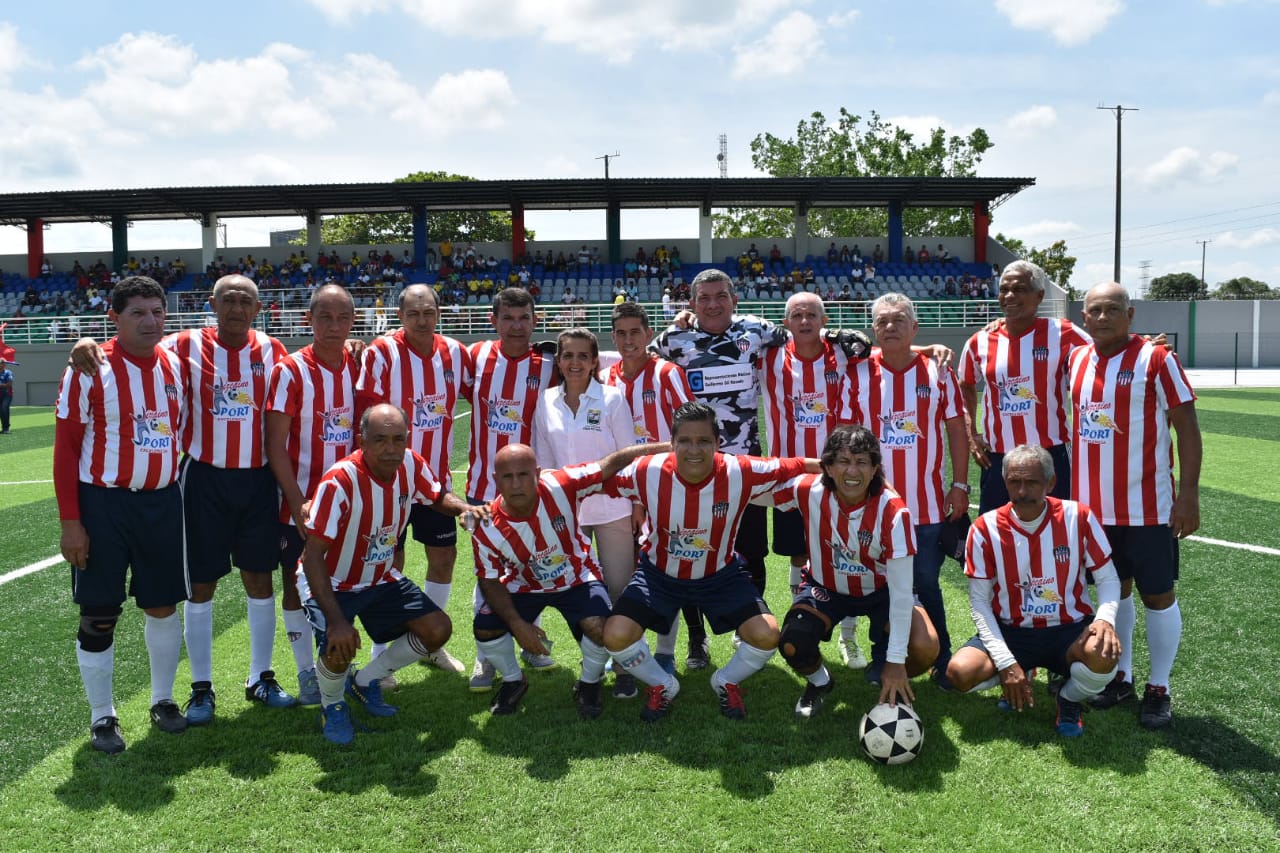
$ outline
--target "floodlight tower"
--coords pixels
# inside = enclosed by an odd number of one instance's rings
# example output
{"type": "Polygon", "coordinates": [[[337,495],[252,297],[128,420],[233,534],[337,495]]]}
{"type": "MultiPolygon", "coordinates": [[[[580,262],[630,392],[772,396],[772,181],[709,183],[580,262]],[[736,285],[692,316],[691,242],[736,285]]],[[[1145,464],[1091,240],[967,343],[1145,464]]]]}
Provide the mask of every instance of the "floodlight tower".
{"type": "Polygon", "coordinates": [[[716,158],[718,162],[720,178],[727,178],[727,134],[721,133],[718,138],[719,146],[719,151],[716,158]]]}

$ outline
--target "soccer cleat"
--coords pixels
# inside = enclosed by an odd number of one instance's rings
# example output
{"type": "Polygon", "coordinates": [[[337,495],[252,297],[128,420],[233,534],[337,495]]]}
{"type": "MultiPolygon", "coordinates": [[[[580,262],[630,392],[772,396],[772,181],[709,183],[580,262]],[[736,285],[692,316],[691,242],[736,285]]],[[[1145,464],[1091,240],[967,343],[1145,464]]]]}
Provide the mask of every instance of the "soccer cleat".
{"type": "Polygon", "coordinates": [[[574,686],[573,691],[579,715],[585,719],[597,719],[602,713],[603,709],[601,693],[601,686],[600,682],[590,683],[579,680],[574,686]]]}
{"type": "Polygon", "coordinates": [[[883,662],[872,660],[868,666],[864,669],[864,678],[868,684],[875,686],[880,686],[882,677],[883,662]]]}
{"type": "Polygon", "coordinates": [[[322,732],[325,739],[337,745],[348,745],[354,740],[354,728],[348,704],[340,701],[324,707],[321,714],[322,726],[322,732]]]}
{"type": "Polygon", "coordinates": [[[298,700],[284,691],[275,679],[273,671],[268,670],[261,673],[260,678],[255,684],[246,686],[245,690],[246,700],[259,703],[271,708],[285,708],[292,707],[298,704],[298,700]]]}
{"type": "Polygon", "coordinates": [[[648,722],[656,722],[668,714],[673,700],[678,692],[678,683],[676,687],[669,695],[664,685],[654,685],[647,689],[645,704],[641,711],[641,720],[648,722]]]}
{"type": "Polygon", "coordinates": [[[1168,726],[1172,722],[1171,701],[1167,688],[1153,685],[1148,683],[1145,688],[1140,704],[1139,721],[1142,727],[1153,730],[1168,726]]]}
{"type": "MultiPolygon", "coordinates": [[[[1062,687],[1067,679],[1050,671],[1048,678],[1047,685],[1047,691],[1050,696],[1056,699],[1062,687]]],[[[1034,677],[1034,670],[1028,673],[1028,679],[1033,681],[1034,677]]]]}
{"type": "Polygon", "coordinates": [[[435,667],[445,672],[459,675],[465,673],[465,665],[458,659],[450,654],[447,649],[442,647],[438,650],[429,653],[421,659],[421,664],[435,667]]]}
{"type": "Polygon", "coordinates": [[[1083,709],[1083,704],[1063,698],[1059,693],[1057,697],[1057,717],[1055,721],[1055,730],[1062,737],[1078,737],[1083,734],[1084,726],[1082,717],[1083,709]]]}
{"type": "Polygon", "coordinates": [[[839,649],[842,660],[848,669],[859,670],[867,667],[868,662],[855,637],[843,638],[839,641],[839,649]]]}
{"type": "Polygon", "coordinates": [[[705,669],[710,665],[709,640],[705,636],[696,640],[692,638],[688,641],[688,652],[686,662],[686,670],[700,670],[705,669]]]}
{"type": "Polygon", "coordinates": [[[113,755],[124,751],[126,746],[122,737],[117,717],[111,716],[104,716],[95,721],[91,726],[91,745],[94,749],[104,753],[113,755]]]}
{"type": "Polygon", "coordinates": [[[1116,677],[1098,694],[1088,699],[1089,705],[1096,710],[1104,710],[1132,700],[1135,694],[1132,682],[1124,680],[1123,674],[1118,673],[1116,677]]]}
{"type": "Polygon", "coordinates": [[[556,668],[558,665],[554,658],[549,655],[534,654],[523,650],[521,652],[521,658],[525,665],[534,670],[541,671],[547,671],[556,668]]]}
{"type": "Polygon", "coordinates": [[[528,680],[523,676],[517,681],[503,681],[490,708],[490,714],[495,715],[511,715],[517,712],[520,701],[528,691],[528,680]]]}
{"type": "Polygon", "coordinates": [[[380,682],[375,680],[364,686],[358,685],[356,681],[357,673],[353,672],[348,678],[346,688],[346,694],[365,708],[371,715],[379,717],[388,717],[393,716],[398,712],[398,708],[387,704],[383,698],[380,682]]]}
{"type": "Polygon", "coordinates": [[[668,674],[674,676],[676,667],[674,654],[656,653],[653,656],[654,661],[668,674]]]}
{"type": "Polygon", "coordinates": [[[831,693],[834,687],[834,679],[830,679],[827,684],[819,686],[808,682],[802,695],[795,706],[795,713],[797,718],[805,720],[809,719],[820,711],[827,695],[831,693]]]}
{"type": "Polygon", "coordinates": [[[947,693],[954,692],[954,687],[947,676],[945,667],[935,667],[931,670],[930,677],[940,690],[947,693]]]}
{"type": "Polygon", "coordinates": [[[630,673],[624,672],[618,672],[615,676],[615,681],[613,691],[614,698],[619,699],[626,699],[635,698],[638,694],[636,679],[630,673]]]}
{"type": "Polygon", "coordinates": [[[486,659],[477,659],[472,671],[469,681],[469,689],[473,692],[487,692],[492,689],[496,671],[492,664],[486,659]]]}
{"type": "Polygon", "coordinates": [[[179,708],[172,700],[165,699],[154,704],[150,710],[150,717],[153,724],[162,731],[171,734],[182,734],[188,727],[188,722],[179,708]]]}
{"type": "Polygon", "coordinates": [[[298,674],[298,680],[299,690],[296,698],[299,705],[310,706],[319,705],[321,701],[317,678],[314,667],[298,674]]]}
{"type": "Polygon", "coordinates": [[[209,682],[197,682],[192,685],[191,693],[187,702],[183,707],[188,725],[195,726],[207,725],[211,722],[214,716],[216,705],[216,696],[209,682]]]}
{"type": "Polygon", "coordinates": [[[740,689],[737,684],[727,682],[718,687],[713,680],[712,687],[719,699],[722,715],[728,718],[741,720],[746,718],[746,711],[740,689]]]}

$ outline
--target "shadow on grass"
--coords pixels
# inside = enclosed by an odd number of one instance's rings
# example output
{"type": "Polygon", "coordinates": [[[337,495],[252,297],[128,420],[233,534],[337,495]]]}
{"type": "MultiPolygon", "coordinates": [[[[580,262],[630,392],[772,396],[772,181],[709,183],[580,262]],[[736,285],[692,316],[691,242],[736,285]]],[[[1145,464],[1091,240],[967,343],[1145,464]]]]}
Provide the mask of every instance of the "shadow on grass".
{"type": "Polygon", "coordinates": [[[451,697],[441,694],[442,684],[432,677],[406,685],[387,699],[401,709],[394,718],[374,719],[358,708],[352,709],[358,732],[353,745],[339,748],[322,739],[319,708],[303,707],[282,710],[251,706],[234,716],[222,714],[208,727],[192,728],[177,737],[150,728],[146,736],[129,744],[123,755],[105,757],[85,743],[72,758],[72,775],[54,790],[55,797],[69,809],[89,813],[111,805],[127,813],[151,813],[173,804],[179,793],[174,780],[204,768],[218,768],[240,781],[264,780],[278,770],[280,755],[306,755],[319,767],[313,786],[327,794],[355,794],[382,786],[393,796],[415,798],[433,793],[440,784],[437,776],[422,769],[428,762],[452,750],[460,739],[474,737],[474,723],[467,717],[448,712],[456,704],[451,697]]]}
{"type": "Polygon", "coordinates": [[[1249,800],[1255,808],[1280,826],[1280,756],[1264,747],[1218,718],[1176,715],[1172,727],[1156,734],[1170,748],[1210,769],[1234,790],[1249,800]]]}

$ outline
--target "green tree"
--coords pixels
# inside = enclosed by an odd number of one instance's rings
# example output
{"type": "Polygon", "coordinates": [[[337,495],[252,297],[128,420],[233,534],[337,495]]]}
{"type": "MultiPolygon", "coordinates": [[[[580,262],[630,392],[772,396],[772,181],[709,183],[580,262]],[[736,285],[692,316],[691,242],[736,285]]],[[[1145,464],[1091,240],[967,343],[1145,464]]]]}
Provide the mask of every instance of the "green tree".
{"type": "MultiPolygon", "coordinates": [[[[406,243],[412,241],[412,214],[406,213],[350,214],[323,218],[321,225],[321,238],[324,245],[348,244],[369,245],[388,243],[406,243]]],[[[512,229],[510,213],[503,211],[464,210],[440,210],[429,212],[429,232],[432,243],[447,239],[456,242],[502,242],[511,240],[512,229]]],[[[397,183],[471,181],[472,177],[436,171],[432,172],[418,172],[396,179],[397,183]]],[[[305,244],[308,238],[305,227],[293,243],[305,244]]],[[[526,230],[526,240],[534,237],[533,231],[526,230]]]]}
{"type": "MultiPolygon", "coordinates": [[[[994,145],[981,127],[966,136],[949,135],[941,128],[934,128],[923,142],[917,142],[913,134],[884,120],[874,110],[864,125],[862,117],[841,108],[837,122],[833,126],[820,111],[799,123],[795,137],[784,139],[765,132],[751,142],[753,167],[775,177],[904,177],[973,177],[983,154],[994,145]]],[[[793,234],[794,212],[787,208],[732,208],[713,215],[714,236],[733,238],[773,236],[788,237],[793,234]]],[[[843,209],[814,208],[808,212],[808,232],[813,237],[866,236],[888,233],[888,211],[875,208],[843,209]]],[[[909,208],[903,214],[904,233],[911,236],[966,236],[972,234],[972,211],[951,208],[909,208]]]]}
{"type": "Polygon", "coordinates": [[[1027,246],[1023,241],[997,234],[995,240],[1006,247],[1020,258],[1032,262],[1044,269],[1049,278],[1066,292],[1069,299],[1074,300],[1081,298],[1079,292],[1070,286],[1069,282],[1078,258],[1069,254],[1065,240],[1058,240],[1045,249],[1039,249],[1033,246],[1027,246]]]}
{"type": "Polygon", "coordinates": [[[1211,293],[1212,298],[1229,300],[1244,299],[1248,300],[1259,299],[1273,299],[1280,298],[1280,293],[1269,287],[1266,283],[1246,277],[1237,277],[1220,283],[1216,289],[1211,293]]]}
{"type": "Polygon", "coordinates": [[[1158,277],[1152,280],[1146,297],[1151,300],[1180,301],[1188,301],[1192,299],[1204,299],[1208,297],[1207,289],[1198,277],[1190,273],[1175,273],[1158,277]]]}

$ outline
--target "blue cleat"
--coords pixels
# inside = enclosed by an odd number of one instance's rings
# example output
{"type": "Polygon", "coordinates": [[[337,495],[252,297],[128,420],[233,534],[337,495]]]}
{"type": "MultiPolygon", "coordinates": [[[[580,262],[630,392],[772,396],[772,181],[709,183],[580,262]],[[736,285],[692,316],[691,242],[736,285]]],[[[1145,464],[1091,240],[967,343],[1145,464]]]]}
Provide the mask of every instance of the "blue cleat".
{"type": "Polygon", "coordinates": [[[209,682],[195,682],[192,686],[190,697],[183,707],[188,725],[195,726],[207,725],[211,722],[214,716],[216,705],[216,696],[209,682]]]}
{"type": "Polygon", "coordinates": [[[322,731],[325,739],[337,745],[348,745],[353,741],[355,732],[348,705],[341,701],[324,707],[322,711],[322,731]]]}
{"type": "Polygon", "coordinates": [[[1059,693],[1057,700],[1057,717],[1055,721],[1055,730],[1060,736],[1074,738],[1083,735],[1084,726],[1082,718],[1083,704],[1063,698],[1059,693]]]}
{"type": "Polygon", "coordinates": [[[298,704],[311,706],[321,704],[321,698],[317,678],[314,668],[299,673],[298,678],[299,691],[296,697],[298,704]]]}
{"type": "Polygon", "coordinates": [[[653,655],[654,661],[668,674],[674,676],[676,667],[674,654],[657,653],[653,655]]]}
{"type": "Polygon", "coordinates": [[[356,681],[357,673],[353,672],[348,678],[346,689],[346,694],[365,708],[371,715],[379,717],[387,717],[394,716],[398,711],[397,707],[389,705],[384,701],[378,680],[372,681],[367,686],[359,686],[356,681]]]}
{"type": "Polygon", "coordinates": [[[276,680],[272,670],[268,670],[261,673],[258,681],[252,685],[246,685],[245,690],[246,700],[259,703],[271,708],[289,708],[298,704],[297,700],[282,689],[276,680]]]}

